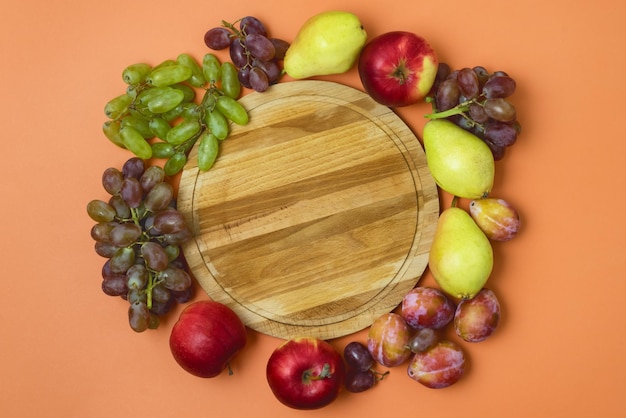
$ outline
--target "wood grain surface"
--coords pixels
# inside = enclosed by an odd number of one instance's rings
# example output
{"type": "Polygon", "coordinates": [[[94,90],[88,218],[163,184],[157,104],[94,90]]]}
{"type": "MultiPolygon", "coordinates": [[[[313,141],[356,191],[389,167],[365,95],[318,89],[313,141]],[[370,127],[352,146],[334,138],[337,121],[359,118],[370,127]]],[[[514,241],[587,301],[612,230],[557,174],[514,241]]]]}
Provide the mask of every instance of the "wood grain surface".
{"type": "Polygon", "coordinates": [[[335,83],[323,81],[294,81],[272,86],[267,92],[247,94],[240,102],[249,110],[250,122],[244,126],[233,125],[230,136],[220,144],[220,154],[213,168],[205,172],[198,171],[195,148],[181,176],[177,206],[185,216],[196,237],[182,249],[192,272],[209,297],[233,308],[251,329],[284,339],[304,335],[327,339],[343,336],[366,328],[381,314],[393,310],[409,290],[416,285],[425,269],[439,211],[437,188],[427,168],[423,150],[416,136],[392,110],[375,102],[361,91],[335,83]]]}

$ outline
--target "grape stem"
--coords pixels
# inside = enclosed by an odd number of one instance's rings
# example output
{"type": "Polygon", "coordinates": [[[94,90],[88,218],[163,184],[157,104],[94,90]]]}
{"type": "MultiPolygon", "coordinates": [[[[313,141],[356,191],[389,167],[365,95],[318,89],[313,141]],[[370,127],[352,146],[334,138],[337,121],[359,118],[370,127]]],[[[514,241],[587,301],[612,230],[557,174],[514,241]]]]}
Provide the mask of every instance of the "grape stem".
{"type": "Polygon", "coordinates": [[[432,102],[433,108],[433,112],[424,116],[430,120],[439,119],[444,119],[452,116],[459,115],[466,119],[471,126],[475,126],[482,127],[482,125],[475,121],[469,116],[466,113],[470,108],[472,104],[477,104],[481,106],[484,104],[480,101],[481,97],[476,98],[467,100],[461,103],[450,109],[443,111],[438,111],[435,107],[435,103],[434,99],[428,100],[432,102]]]}

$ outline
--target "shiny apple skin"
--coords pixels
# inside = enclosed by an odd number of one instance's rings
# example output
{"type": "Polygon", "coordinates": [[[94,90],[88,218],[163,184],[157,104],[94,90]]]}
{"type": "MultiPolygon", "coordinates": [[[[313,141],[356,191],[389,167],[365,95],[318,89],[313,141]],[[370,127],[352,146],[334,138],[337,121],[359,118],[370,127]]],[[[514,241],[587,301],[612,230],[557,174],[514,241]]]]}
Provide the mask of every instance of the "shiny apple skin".
{"type": "Polygon", "coordinates": [[[519,215],[517,211],[510,203],[503,199],[497,198],[485,198],[471,201],[469,207],[470,214],[480,228],[490,240],[497,241],[508,241],[514,238],[520,229],[521,223],[519,215]]]}
{"type": "Polygon", "coordinates": [[[323,340],[310,337],[301,337],[287,340],[275,349],[269,358],[266,369],[267,381],[275,397],[283,404],[294,409],[307,410],[318,409],[328,405],[336,399],[344,382],[346,371],[343,359],[331,344],[323,340]]]}
{"type": "Polygon", "coordinates": [[[409,291],[404,297],[401,306],[401,314],[409,325],[413,328],[418,329],[429,328],[434,330],[443,328],[452,321],[455,311],[455,307],[448,297],[440,290],[432,287],[418,286],[409,291]]]}
{"type": "Polygon", "coordinates": [[[441,340],[435,346],[424,352],[416,353],[412,358],[408,366],[407,371],[409,377],[419,383],[429,388],[436,389],[446,388],[458,382],[465,372],[466,364],[466,360],[465,353],[459,345],[449,340],[441,340]]]}
{"type": "Polygon", "coordinates": [[[177,363],[185,370],[193,375],[204,378],[211,378],[218,375],[229,366],[229,362],[243,349],[247,341],[246,328],[236,313],[225,305],[214,301],[207,300],[195,302],[189,305],[182,311],[178,320],[172,328],[169,343],[172,354],[177,363]]]}
{"type": "Polygon", "coordinates": [[[425,39],[413,33],[404,31],[393,31],[379,35],[367,43],[360,53],[358,64],[358,71],[365,91],[377,102],[390,107],[399,107],[414,104],[423,99],[429,92],[434,82],[438,65],[438,59],[434,50],[425,39]]]}
{"type": "Polygon", "coordinates": [[[478,342],[483,341],[493,334],[499,323],[501,315],[501,309],[500,304],[496,295],[491,289],[483,288],[474,298],[461,301],[457,307],[454,318],[454,326],[456,334],[464,340],[468,342],[478,342]]]}
{"type": "Polygon", "coordinates": [[[380,316],[371,324],[368,334],[367,347],[374,359],[380,364],[386,367],[393,367],[401,365],[410,357],[411,353],[408,344],[411,334],[410,328],[402,316],[392,312],[380,316]]]}

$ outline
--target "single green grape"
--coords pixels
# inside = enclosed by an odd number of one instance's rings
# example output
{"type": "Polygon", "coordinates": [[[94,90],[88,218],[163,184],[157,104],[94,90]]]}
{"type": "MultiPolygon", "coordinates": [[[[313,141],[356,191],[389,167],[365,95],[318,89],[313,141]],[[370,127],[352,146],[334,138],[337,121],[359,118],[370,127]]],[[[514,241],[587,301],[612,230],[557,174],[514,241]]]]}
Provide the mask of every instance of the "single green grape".
{"type": "Polygon", "coordinates": [[[241,84],[238,77],[238,71],[236,67],[230,62],[225,62],[221,64],[221,90],[228,96],[234,99],[236,99],[240,96],[241,92],[241,84]]]}
{"type": "Polygon", "coordinates": [[[204,77],[207,82],[212,83],[218,83],[221,79],[221,65],[219,60],[216,55],[211,53],[207,53],[203,58],[202,68],[204,77]]]}
{"type": "Polygon", "coordinates": [[[171,128],[170,123],[164,119],[160,117],[153,117],[148,121],[148,126],[153,135],[163,140],[165,140],[167,133],[171,128]]]}
{"type": "Polygon", "coordinates": [[[246,110],[238,101],[233,98],[229,96],[221,96],[217,98],[216,106],[218,110],[226,117],[235,123],[239,125],[243,125],[247,124],[249,120],[249,116],[246,110]]]}
{"type": "Polygon", "coordinates": [[[195,87],[203,87],[206,83],[202,68],[192,56],[186,53],[181,53],[177,58],[177,62],[181,64],[190,68],[192,72],[191,76],[188,78],[187,82],[191,85],[195,87]]]}
{"type": "Polygon", "coordinates": [[[186,119],[181,122],[177,125],[171,128],[168,132],[165,139],[169,143],[173,145],[179,145],[185,142],[190,139],[199,132],[200,132],[201,126],[200,122],[196,119],[186,119]]]}
{"type": "Polygon", "coordinates": [[[152,149],[150,145],[142,135],[134,128],[130,126],[120,127],[120,137],[125,147],[138,157],[145,160],[152,158],[152,149]]]}
{"type": "Polygon", "coordinates": [[[107,102],[104,109],[105,115],[110,119],[117,119],[122,115],[127,112],[128,108],[133,101],[133,97],[129,96],[129,95],[125,93],[115,97],[107,102]]]}
{"type": "Polygon", "coordinates": [[[205,122],[210,132],[219,140],[223,140],[228,136],[229,132],[229,126],[228,121],[224,115],[216,107],[212,110],[207,110],[205,114],[205,122]]]}
{"type": "Polygon", "coordinates": [[[138,84],[144,81],[146,77],[152,69],[151,65],[144,63],[136,63],[128,66],[123,70],[122,75],[123,81],[127,84],[131,85],[138,84]]]}
{"type": "Polygon", "coordinates": [[[180,172],[183,168],[187,161],[187,155],[183,152],[177,152],[167,160],[163,167],[166,175],[172,176],[180,172]]]}
{"type": "Polygon", "coordinates": [[[192,74],[192,69],[182,64],[176,63],[175,64],[153,69],[146,78],[146,81],[152,85],[157,87],[170,86],[174,84],[182,82],[190,78],[192,74]]]}
{"type": "Polygon", "coordinates": [[[121,120],[121,127],[130,126],[136,129],[143,137],[147,139],[152,138],[155,136],[152,132],[149,127],[149,120],[139,116],[130,114],[125,116],[121,120]]]}
{"type": "Polygon", "coordinates": [[[198,168],[202,171],[206,171],[210,169],[214,164],[217,158],[218,153],[219,149],[219,143],[217,138],[212,133],[205,131],[199,139],[198,154],[198,168]]]}

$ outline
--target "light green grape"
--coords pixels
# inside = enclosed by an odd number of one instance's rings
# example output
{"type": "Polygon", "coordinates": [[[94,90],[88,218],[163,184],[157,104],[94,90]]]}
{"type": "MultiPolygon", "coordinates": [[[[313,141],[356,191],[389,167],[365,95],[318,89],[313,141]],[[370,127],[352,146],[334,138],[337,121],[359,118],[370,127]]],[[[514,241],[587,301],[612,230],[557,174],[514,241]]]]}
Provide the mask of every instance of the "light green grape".
{"type": "Polygon", "coordinates": [[[106,116],[110,119],[116,119],[128,111],[128,107],[130,106],[133,101],[133,97],[130,96],[125,93],[114,98],[108,101],[105,105],[104,111],[106,116]]]}
{"type": "Polygon", "coordinates": [[[218,83],[221,79],[221,65],[217,56],[211,53],[207,53],[203,58],[202,68],[204,77],[206,81],[212,83],[218,83]]]}
{"type": "Polygon", "coordinates": [[[228,62],[224,62],[221,66],[221,88],[224,93],[231,98],[236,99],[240,96],[241,92],[241,84],[238,78],[238,70],[232,63],[228,62]]]}
{"type": "Polygon", "coordinates": [[[151,65],[144,63],[138,63],[130,65],[123,70],[122,75],[123,81],[127,84],[131,85],[138,84],[144,81],[146,77],[152,69],[151,65]]]}
{"type": "Polygon", "coordinates": [[[146,104],[149,111],[156,114],[161,114],[173,109],[183,101],[184,97],[184,92],[175,88],[167,87],[161,87],[159,90],[159,94],[153,95],[147,100],[146,104]]]}
{"type": "Polygon", "coordinates": [[[187,155],[183,152],[177,152],[167,160],[163,167],[166,175],[171,176],[175,175],[182,170],[187,161],[187,155]]]}
{"type": "Polygon", "coordinates": [[[171,126],[168,121],[160,117],[152,117],[148,123],[148,126],[153,135],[163,140],[165,140],[167,133],[171,128],[171,126]]]}
{"type": "Polygon", "coordinates": [[[132,115],[128,114],[130,115],[124,116],[121,120],[121,127],[130,126],[134,128],[146,139],[151,138],[155,136],[152,132],[149,127],[149,121],[142,117],[136,115],[132,115]]]}
{"type": "Polygon", "coordinates": [[[206,83],[201,66],[197,62],[191,55],[185,53],[181,53],[177,58],[177,62],[181,64],[190,68],[192,72],[191,76],[188,78],[187,82],[191,85],[195,87],[203,87],[206,83]]]}
{"type": "Polygon", "coordinates": [[[205,115],[205,122],[210,132],[219,140],[223,140],[228,136],[229,132],[229,126],[228,121],[224,115],[216,107],[211,111],[207,111],[205,115]]]}
{"type": "Polygon", "coordinates": [[[221,96],[217,99],[216,106],[218,110],[226,117],[235,123],[239,125],[243,125],[247,124],[249,120],[249,116],[245,108],[236,100],[229,96],[221,96]]]}
{"type": "Polygon", "coordinates": [[[157,87],[170,86],[177,83],[180,83],[190,78],[192,74],[191,68],[181,64],[174,64],[154,69],[149,73],[145,80],[152,85],[157,87]]]}
{"type": "Polygon", "coordinates": [[[166,141],[173,145],[178,145],[183,143],[189,140],[195,135],[200,132],[201,127],[200,122],[196,119],[186,119],[177,125],[171,128],[168,132],[166,136],[166,141]]]}
{"type": "Polygon", "coordinates": [[[120,136],[121,125],[120,121],[114,120],[109,120],[104,123],[102,129],[105,136],[107,138],[115,145],[121,148],[126,148],[120,136]]]}
{"type": "Polygon", "coordinates": [[[129,126],[125,126],[120,128],[120,137],[125,147],[138,157],[142,159],[150,159],[152,156],[152,149],[150,145],[142,135],[134,128],[129,126]]]}
{"type": "Polygon", "coordinates": [[[202,171],[206,171],[210,169],[214,164],[217,158],[218,153],[219,149],[219,143],[217,138],[211,133],[205,131],[199,139],[198,154],[198,168],[202,171]]]}

